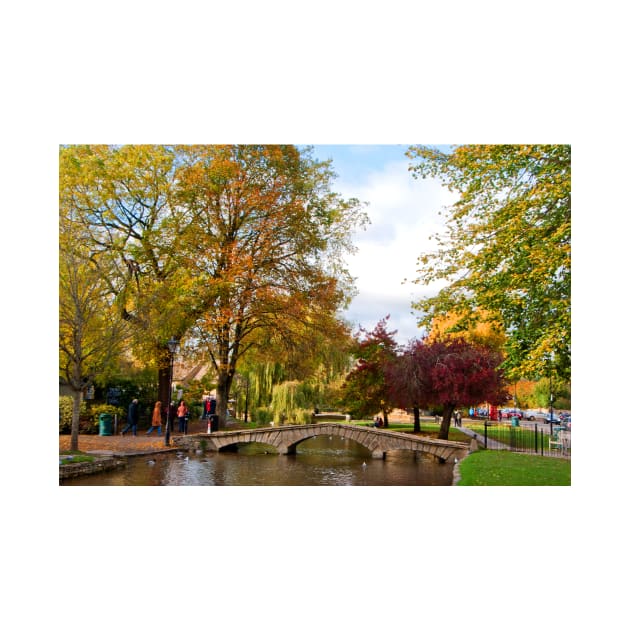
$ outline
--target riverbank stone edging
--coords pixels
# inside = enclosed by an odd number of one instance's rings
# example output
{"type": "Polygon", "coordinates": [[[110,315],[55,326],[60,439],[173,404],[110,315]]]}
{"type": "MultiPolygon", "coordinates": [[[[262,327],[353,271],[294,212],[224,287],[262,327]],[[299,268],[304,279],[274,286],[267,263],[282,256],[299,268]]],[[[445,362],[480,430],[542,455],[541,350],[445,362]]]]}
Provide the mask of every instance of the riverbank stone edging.
{"type": "Polygon", "coordinates": [[[59,479],[64,479],[111,470],[126,465],[126,460],[121,458],[113,457],[97,457],[93,462],[81,462],[59,465],[59,479]]]}
{"type": "MultiPolygon", "coordinates": [[[[180,450],[172,445],[171,447],[146,450],[128,451],[88,450],[86,454],[95,456],[95,461],[91,462],[80,462],[69,464],[59,465],[59,478],[62,479],[111,470],[121,466],[126,466],[128,458],[144,455],[160,454],[180,450]]],[[[59,456],[63,459],[66,456],[59,456]]]]}

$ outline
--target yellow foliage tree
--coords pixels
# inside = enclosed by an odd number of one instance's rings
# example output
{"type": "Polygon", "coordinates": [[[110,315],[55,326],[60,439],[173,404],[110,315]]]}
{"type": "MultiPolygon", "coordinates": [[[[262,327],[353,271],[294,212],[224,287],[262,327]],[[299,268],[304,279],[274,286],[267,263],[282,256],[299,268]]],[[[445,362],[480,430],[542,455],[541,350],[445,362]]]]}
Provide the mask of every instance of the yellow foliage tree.
{"type": "Polygon", "coordinates": [[[506,337],[501,324],[491,317],[487,311],[478,311],[474,317],[462,313],[452,312],[434,317],[431,323],[430,331],[427,338],[427,342],[444,341],[449,338],[462,338],[476,345],[484,346],[497,351],[502,352],[506,342],[506,337]]]}

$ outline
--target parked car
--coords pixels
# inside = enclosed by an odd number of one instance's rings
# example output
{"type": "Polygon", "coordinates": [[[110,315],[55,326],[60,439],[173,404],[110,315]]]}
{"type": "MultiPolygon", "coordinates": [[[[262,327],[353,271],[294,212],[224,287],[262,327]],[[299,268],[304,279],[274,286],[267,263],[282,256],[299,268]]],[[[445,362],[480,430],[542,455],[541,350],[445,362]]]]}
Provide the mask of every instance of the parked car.
{"type": "Polygon", "coordinates": [[[555,424],[559,424],[561,421],[557,414],[553,414],[553,419],[552,421],[549,412],[528,411],[526,414],[526,418],[530,421],[544,421],[545,424],[551,423],[555,424]]]}
{"type": "Polygon", "coordinates": [[[520,409],[516,408],[504,408],[500,410],[500,415],[502,419],[508,419],[516,415],[519,419],[523,419],[523,413],[520,409]]]}
{"type": "Polygon", "coordinates": [[[566,412],[565,412],[558,414],[561,421],[561,426],[569,430],[571,429],[571,414],[566,412]]]}

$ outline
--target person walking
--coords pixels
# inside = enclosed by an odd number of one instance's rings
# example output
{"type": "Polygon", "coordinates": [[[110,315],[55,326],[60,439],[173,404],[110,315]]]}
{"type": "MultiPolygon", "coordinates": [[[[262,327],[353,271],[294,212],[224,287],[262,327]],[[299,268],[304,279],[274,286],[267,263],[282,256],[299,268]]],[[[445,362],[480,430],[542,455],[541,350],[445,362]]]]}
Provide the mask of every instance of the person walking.
{"type": "Polygon", "coordinates": [[[139,404],[138,399],[133,399],[129,406],[128,411],[128,415],[127,424],[121,432],[121,435],[125,435],[131,428],[134,438],[137,434],[137,426],[139,418],[139,404]]]}
{"type": "Polygon", "coordinates": [[[179,423],[179,429],[180,433],[185,433],[186,427],[186,422],[188,413],[188,409],[183,399],[182,399],[177,409],[177,415],[179,423]]]}
{"type": "Polygon", "coordinates": [[[152,425],[147,432],[147,436],[153,431],[156,427],[158,431],[158,435],[161,435],[162,412],[161,407],[161,401],[157,401],[154,408],[152,418],[152,425]]]}

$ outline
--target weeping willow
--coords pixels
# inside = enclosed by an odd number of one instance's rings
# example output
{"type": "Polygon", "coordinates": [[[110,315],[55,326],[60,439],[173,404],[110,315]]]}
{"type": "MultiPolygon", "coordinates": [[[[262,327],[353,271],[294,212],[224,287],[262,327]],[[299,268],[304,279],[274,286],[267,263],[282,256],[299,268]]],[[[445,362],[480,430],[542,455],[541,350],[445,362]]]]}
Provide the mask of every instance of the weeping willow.
{"type": "Polygon", "coordinates": [[[284,371],[281,365],[277,363],[267,362],[257,365],[247,373],[246,377],[249,381],[251,401],[253,407],[267,407],[271,402],[274,385],[282,381],[284,376],[284,371]]]}
{"type": "Polygon", "coordinates": [[[348,357],[346,355],[343,360],[339,359],[336,363],[321,363],[311,378],[302,381],[294,380],[285,380],[288,376],[283,365],[279,363],[269,362],[256,364],[241,375],[247,385],[236,390],[234,394],[238,401],[238,409],[244,409],[246,390],[248,397],[248,404],[252,417],[269,413],[275,423],[306,423],[311,421],[314,408],[330,407],[335,397],[333,393],[349,369],[348,357]]]}
{"type": "Polygon", "coordinates": [[[306,422],[312,411],[306,408],[309,402],[301,382],[295,381],[286,381],[275,386],[273,390],[271,405],[271,410],[274,415],[274,422],[278,424],[290,423],[293,424],[302,424],[306,422]]]}

